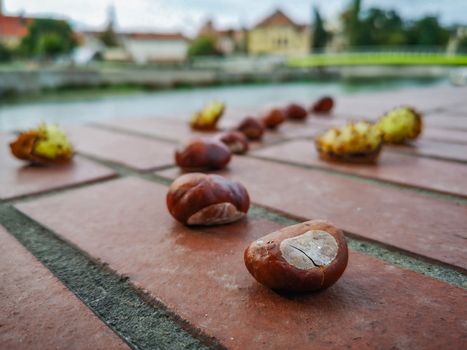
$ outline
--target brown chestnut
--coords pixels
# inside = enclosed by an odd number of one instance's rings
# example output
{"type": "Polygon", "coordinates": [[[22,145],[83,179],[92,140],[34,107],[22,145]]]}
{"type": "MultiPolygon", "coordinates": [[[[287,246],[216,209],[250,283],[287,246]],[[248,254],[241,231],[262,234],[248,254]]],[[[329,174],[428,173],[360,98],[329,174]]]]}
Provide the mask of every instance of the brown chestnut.
{"type": "Polygon", "coordinates": [[[284,113],[287,119],[299,121],[305,120],[308,114],[305,108],[298,104],[291,103],[293,104],[289,104],[284,110],[284,113]]]}
{"type": "Polygon", "coordinates": [[[186,225],[215,225],[231,223],[244,217],[249,209],[249,196],[245,188],[242,184],[227,179],[218,175],[210,175],[199,173],[192,173],[183,175],[176,179],[170,187],[167,196],[167,206],[170,213],[176,220],[186,225]]]}
{"type": "Polygon", "coordinates": [[[260,140],[262,137],[264,133],[264,127],[262,123],[255,118],[251,117],[245,117],[240,123],[237,128],[237,131],[239,131],[243,133],[249,140],[260,140]]]}
{"type": "Polygon", "coordinates": [[[229,147],[232,153],[237,154],[243,154],[247,152],[249,148],[248,140],[244,134],[238,131],[230,131],[222,133],[218,137],[218,139],[229,147]]]}
{"type": "Polygon", "coordinates": [[[314,104],[311,108],[311,112],[319,114],[324,114],[329,113],[332,109],[334,105],[334,101],[332,97],[326,96],[324,96],[314,103],[314,104]]]}
{"type": "Polygon", "coordinates": [[[244,253],[244,261],[248,270],[258,282],[274,290],[293,292],[306,292],[320,290],[328,287],[337,281],[346,268],[348,260],[348,250],[346,241],[342,231],[326,221],[318,220],[313,220],[284,228],[267,235],[251,243],[244,253]]]}
{"type": "Polygon", "coordinates": [[[231,158],[231,151],[225,144],[217,140],[202,137],[192,139],[186,144],[176,151],[175,156],[176,164],[180,167],[186,170],[219,170],[225,167],[229,162],[231,158]]]}
{"type": "Polygon", "coordinates": [[[261,120],[265,126],[267,128],[271,129],[275,129],[281,124],[285,121],[286,117],[283,110],[276,108],[274,108],[269,111],[262,116],[261,120]]]}

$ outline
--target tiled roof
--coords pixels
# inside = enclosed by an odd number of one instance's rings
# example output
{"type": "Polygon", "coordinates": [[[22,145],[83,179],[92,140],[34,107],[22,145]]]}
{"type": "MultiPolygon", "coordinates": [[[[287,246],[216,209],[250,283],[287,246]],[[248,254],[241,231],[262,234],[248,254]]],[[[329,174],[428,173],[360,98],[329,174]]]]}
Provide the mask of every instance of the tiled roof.
{"type": "Polygon", "coordinates": [[[254,28],[261,28],[277,26],[294,26],[297,30],[302,31],[309,27],[306,25],[299,24],[295,22],[281,10],[277,9],[275,12],[258,23],[254,28]]]}
{"type": "Polygon", "coordinates": [[[143,32],[132,32],[128,33],[122,33],[123,37],[130,38],[136,40],[186,40],[186,39],[183,34],[177,32],[173,33],[163,33],[143,32]]]}
{"type": "Polygon", "coordinates": [[[31,23],[33,19],[24,17],[12,16],[4,16],[0,15],[0,37],[6,37],[23,38],[28,34],[28,30],[27,26],[31,23]]]}

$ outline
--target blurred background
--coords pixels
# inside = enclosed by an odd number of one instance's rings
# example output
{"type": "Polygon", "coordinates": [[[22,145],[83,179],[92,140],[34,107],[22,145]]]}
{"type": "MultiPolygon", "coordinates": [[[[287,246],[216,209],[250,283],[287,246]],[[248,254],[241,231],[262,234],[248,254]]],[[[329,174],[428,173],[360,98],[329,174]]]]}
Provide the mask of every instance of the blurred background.
{"type": "Polygon", "coordinates": [[[99,120],[109,118],[152,117],[160,116],[182,118],[212,99],[224,100],[229,108],[241,108],[294,100],[313,99],[325,94],[335,95],[439,85],[465,85],[467,81],[467,1],[436,0],[293,0],[285,1],[263,0],[131,0],[0,0],[0,131],[29,128],[41,121],[67,123],[99,120]]]}

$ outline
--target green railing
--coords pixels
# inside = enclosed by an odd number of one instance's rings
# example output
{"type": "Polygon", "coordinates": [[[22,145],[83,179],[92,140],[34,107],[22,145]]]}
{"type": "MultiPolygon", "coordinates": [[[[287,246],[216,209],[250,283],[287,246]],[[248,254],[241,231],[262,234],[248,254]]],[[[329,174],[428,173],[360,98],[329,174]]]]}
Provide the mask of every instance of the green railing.
{"type": "Polygon", "coordinates": [[[463,53],[464,54],[449,55],[445,53],[433,52],[354,52],[350,53],[338,53],[334,54],[328,53],[320,53],[314,54],[304,57],[291,57],[287,59],[287,66],[292,67],[300,68],[313,67],[346,66],[369,65],[396,65],[400,66],[407,65],[434,65],[457,66],[467,66],[467,54],[463,53]]]}

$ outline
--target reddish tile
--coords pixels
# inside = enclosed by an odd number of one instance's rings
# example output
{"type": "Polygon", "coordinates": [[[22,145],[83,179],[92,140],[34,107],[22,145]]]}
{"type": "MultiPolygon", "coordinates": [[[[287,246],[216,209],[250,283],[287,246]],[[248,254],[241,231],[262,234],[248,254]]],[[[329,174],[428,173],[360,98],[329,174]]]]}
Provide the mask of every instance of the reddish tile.
{"type": "Polygon", "coordinates": [[[109,264],[110,268],[128,277],[133,284],[149,293],[152,298],[162,301],[168,308],[199,329],[217,338],[230,349],[287,349],[396,348],[450,349],[461,348],[465,342],[466,328],[466,291],[412,272],[399,269],[367,256],[351,252],[349,266],[342,279],[329,289],[320,293],[291,297],[281,296],[259,285],[248,273],[243,263],[243,250],[252,240],[279,228],[277,224],[251,218],[232,225],[201,229],[189,229],[175,222],[166,211],[164,200],[167,187],[139,179],[127,178],[18,205],[19,209],[47,226],[95,258],[109,264]]]}
{"type": "Polygon", "coordinates": [[[166,142],[110,131],[88,126],[74,126],[67,129],[71,139],[77,150],[79,152],[102,159],[111,161],[131,167],[138,170],[147,170],[154,169],[174,164],[174,153],[175,149],[174,145],[166,142]]]}
{"type": "Polygon", "coordinates": [[[320,160],[314,145],[312,141],[298,140],[285,143],[276,146],[272,146],[253,152],[254,155],[264,158],[289,162],[303,165],[337,170],[339,171],[392,182],[410,186],[420,187],[467,197],[467,166],[455,163],[442,161],[419,157],[414,157],[397,153],[386,152],[383,150],[377,165],[334,163],[327,162],[320,160]]]}
{"type": "Polygon", "coordinates": [[[442,113],[440,114],[436,113],[438,114],[426,116],[423,121],[425,125],[429,128],[443,128],[455,130],[462,130],[467,132],[467,118],[460,117],[442,113]]]}
{"type": "Polygon", "coordinates": [[[0,135],[2,139],[0,150],[0,199],[10,199],[26,195],[34,194],[65,187],[98,180],[111,177],[115,175],[113,171],[105,167],[77,156],[71,165],[63,166],[40,167],[27,165],[27,163],[17,160],[11,155],[7,144],[13,140],[14,136],[0,135]]]}
{"type": "Polygon", "coordinates": [[[449,143],[456,143],[467,144],[467,131],[447,129],[437,128],[425,128],[422,133],[421,138],[423,140],[427,139],[431,140],[444,142],[449,143]]]}
{"type": "MultiPolygon", "coordinates": [[[[328,174],[318,170],[305,169],[258,159],[236,157],[229,165],[229,169],[222,174],[244,183],[249,192],[252,202],[281,211],[296,217],[307,219],[326,219],[334,222],[348,232],[420,255],[467,269],[466,223],[467,207],[426,196],[375,185],[344,177],[328,174]]],[[[179,174],[178,169],[168,169],[158,174],[173,178],[179,174]]]]}
{"type": "Polygon", "coordinates": [[[445,142],[432,141],[428,140],[421,139],[409,145],[395,146],[388,146],[386,147],[388,150],[422,156],[436,157],[441,159],[465,162],[467,162],[467,144],[457,144],[445,142]]]}
{"type": "MultiPolygon", "coordinates": [[[[188,123],[183,121],[158,118],[150,118],[146,119],[132,119],[108,121],[99,123],[102,126],[116,128],[130,131],[152,136],[173,142],[182,142],[194,136],[204,136],[209,137],[217,135],[217,132],[201,132],[191,130],[188,123]]],[[[274,132],[268,131],[261,142],[252,142],[252,148],[258,148],[265,144],[272,144],[284,139],[285,135],[282,135],[281,132],[274,132]]],[[[222,130],[227,130],[234,127],[237,122],[231,119],[222,123],[222,130]]]]}
{"type": "Polygon", "coordinates": [[[10,350],[47,349],[130,349],[87,308],[84,304],[63,285],[17,241],[0,226],[0,263],[2,267],[0,271],[0,318],[0,348],[10,350]]]}

